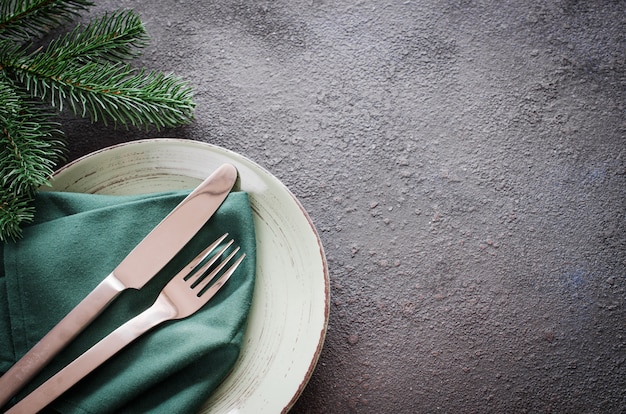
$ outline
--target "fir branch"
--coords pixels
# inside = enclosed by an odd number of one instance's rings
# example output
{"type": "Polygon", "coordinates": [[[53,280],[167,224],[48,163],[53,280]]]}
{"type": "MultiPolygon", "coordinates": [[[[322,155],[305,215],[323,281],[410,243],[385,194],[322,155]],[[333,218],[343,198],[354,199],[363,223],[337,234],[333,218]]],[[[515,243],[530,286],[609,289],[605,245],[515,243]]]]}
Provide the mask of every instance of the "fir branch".
{"type": "Polygon", "coordinates": [[[147,35],[139,18],[133,11],[121,11],[105,15],[85,26],[80,25],[48,45],[31,52],[27,41],[68,20],[92,3],[85,0],[0,0],[0,240],[17,239],[21,234],[20,225],[32,221],[34,212],[31,206],[33,197],[38,188],[47,181],[65,149],[57,123],[51,121],[53,115],[43,111],[38,100],[45,100],[60,111],[67,106],[78,116],[89,117],[92,121],[142,127],[172,127],[189,123],[193,116],[192,89],[178,77],[153,71],[133,69],[126,61],[138,55],[138,50],[147,44],[147,35]]]}
{"type": "Polygon", "coordinates": [[[0,6],[0,33],[3,37],[21,41],[27,41],[34,37],[38,37],[66,22],[70,21],[81,11],[94,4],[90,1],[86,0],[4,0],[0,6]]]}
{"type": "Polygon", "coordinates": [[[60,110],[67,104],[75,114],[84,117],[88,115],[93,122],[101,121],[107,124],[112,121],[116,124],[144,127],[151,125],[158,127],[171,127],[191,122],[193,115],[192,89],[178,77],[157,72],[132,69],[130,65],[105,62],[93,62],[81,65],[66,61],[55,64],[48,62],[37,66],[23,60],[16,66],[12,67],[17,78],[33,96],[39,96],[60,110]]]}
{"type": "Polygon", "coordinates": [[[22,226],[34,220],[35,209],[32,205],[33,197],[29,194],[19,194],[0,186],[0,241],[5,242],[11,240],[16,241],[22,237],[22,226]]]}
{"type": "Polygon", "coordinates": [[[54,64],[65,61],[72,61],[76,63],[86,63],[100,60],[114,62],[128,60],[139,56],[138,50],[146,46],[148,39],[145,29],[138,15],[131,10],[107,14],[83,27],[79,24],[71,32],[60,38],[51,42],[43,53],[34,52],[32,66],[44,66],[46,61],[54,64]]]}
{"type": "Polygon", "coordinates": [[[0,212],[0,240],[4,240],[8,237],[15,239],[21,235],[20,224],[32,221],[34,211],[30,206],[33,194],[39,187],[47,182],[56,164],[61,158],[64,146],[59,138],[62,134],[57,124],[49,120],[50,115],[45,113],[25,96],[20,94],[11,81],[4,76],[0,76],[0,150],[0,212]]]}
{"type": "Polygon", "coordinates": [[[51,115],[44,112],[33,102],[29,102],[29,97],[20,95],[17,90],[7,78],[0,78],[0,124],[2,128],[0,132],[0,157],[3,161],[0,165],[0,183],[3,187],[21,194],[30,192],[47,182],[56,164],[61,158],[64,146],[63,142],[60,138],[63,134],[58,128],[58,124],[50,120],[51,115]]]}

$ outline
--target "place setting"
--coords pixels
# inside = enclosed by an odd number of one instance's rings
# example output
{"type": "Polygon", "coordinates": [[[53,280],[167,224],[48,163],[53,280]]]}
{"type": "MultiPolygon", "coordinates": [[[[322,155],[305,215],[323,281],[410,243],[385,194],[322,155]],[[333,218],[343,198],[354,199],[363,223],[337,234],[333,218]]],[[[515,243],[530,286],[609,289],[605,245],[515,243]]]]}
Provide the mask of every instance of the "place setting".
{"type": "Polygon", "coordinates": [[[81,410],[92,412],[149,412],[166,410],[205,413],[271,413],[288,411],[304,389],[317,363],[325,338],[329,311],[329,278],[325,254],[318,233],[303,206],[284,184],[262,167],[238,153],[194,140],[160,138],[134,141],[95,151],[58,169],[34,197],[35,221],[24,226],[22,240],[3,244],[3,327],[7,333],[1,341],[0,406],[9,413],[62,412],[81,410]]]}

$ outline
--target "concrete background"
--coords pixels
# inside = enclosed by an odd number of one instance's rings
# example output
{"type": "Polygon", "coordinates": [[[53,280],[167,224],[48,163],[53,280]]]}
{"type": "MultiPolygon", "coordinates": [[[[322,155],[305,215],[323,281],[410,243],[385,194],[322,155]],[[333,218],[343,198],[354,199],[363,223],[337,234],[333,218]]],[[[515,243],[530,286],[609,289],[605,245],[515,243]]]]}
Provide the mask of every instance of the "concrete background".
{"type": "Polygon", "coordinates": [[[174,72],[193,84],[197,105],[196,120],[188,127],[162,131],[113,130],[65,115],[62,120],[68,135],[69,160],[116,143],[149,137],[176,137],[204,141],[234,150],[257,162],[283,181],[305,206],[320,233],[329,260],[332,302],[327,339],[313,378],[291,412],[298,413],[533,412],[626,413],[626,1],[503,1],[458,0],[358,1],[308,0],[276,1],[108,0],[99,2],[90,15],[130,7],[140,14],[153,41],[136,65],[174,72]]]}

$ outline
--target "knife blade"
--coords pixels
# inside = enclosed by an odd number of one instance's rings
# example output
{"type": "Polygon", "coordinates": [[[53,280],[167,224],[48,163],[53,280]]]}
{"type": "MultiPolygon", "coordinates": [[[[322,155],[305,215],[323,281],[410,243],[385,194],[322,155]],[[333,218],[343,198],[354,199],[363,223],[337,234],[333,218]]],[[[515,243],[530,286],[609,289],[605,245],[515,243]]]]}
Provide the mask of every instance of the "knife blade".
{"type": "Polygon", "coordinates": [[[130,288],[139,289],[155,276],[189,241],[219,208],[235,184],[238,174],[236,168],[230,164],[224,164],[217,169],[172,210],[118,265],[115,269],[0,378],[0,408],[4,405],[46,365],[62,349],[69,343],[92,321],[123,291],[130,288]]]}

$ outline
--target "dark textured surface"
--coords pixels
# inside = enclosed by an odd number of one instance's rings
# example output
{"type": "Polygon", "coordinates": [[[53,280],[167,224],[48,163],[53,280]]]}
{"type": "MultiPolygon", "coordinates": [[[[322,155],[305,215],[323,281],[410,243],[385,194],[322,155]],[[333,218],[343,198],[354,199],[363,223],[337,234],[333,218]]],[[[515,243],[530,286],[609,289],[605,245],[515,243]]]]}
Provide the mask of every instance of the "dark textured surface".
{"type": "Polygon", "coordinates": [[[128,7],[138,11],[153,41],[138,64],[179,74],[195,87],[198,107],[193,125],[168,131],[117,131],[65,117],[71,159],[115,143],[148,137],[177,137],[205,141],[237,151],[265,167],[286,184],[305,206],[322,236],[330,267],[332,304],[327,340],[311,381],[292,411],[296,413],[533,412],[626,412],[626,2],[622,1],[324,1],[104,1],[92,13],[128,7]]]}

